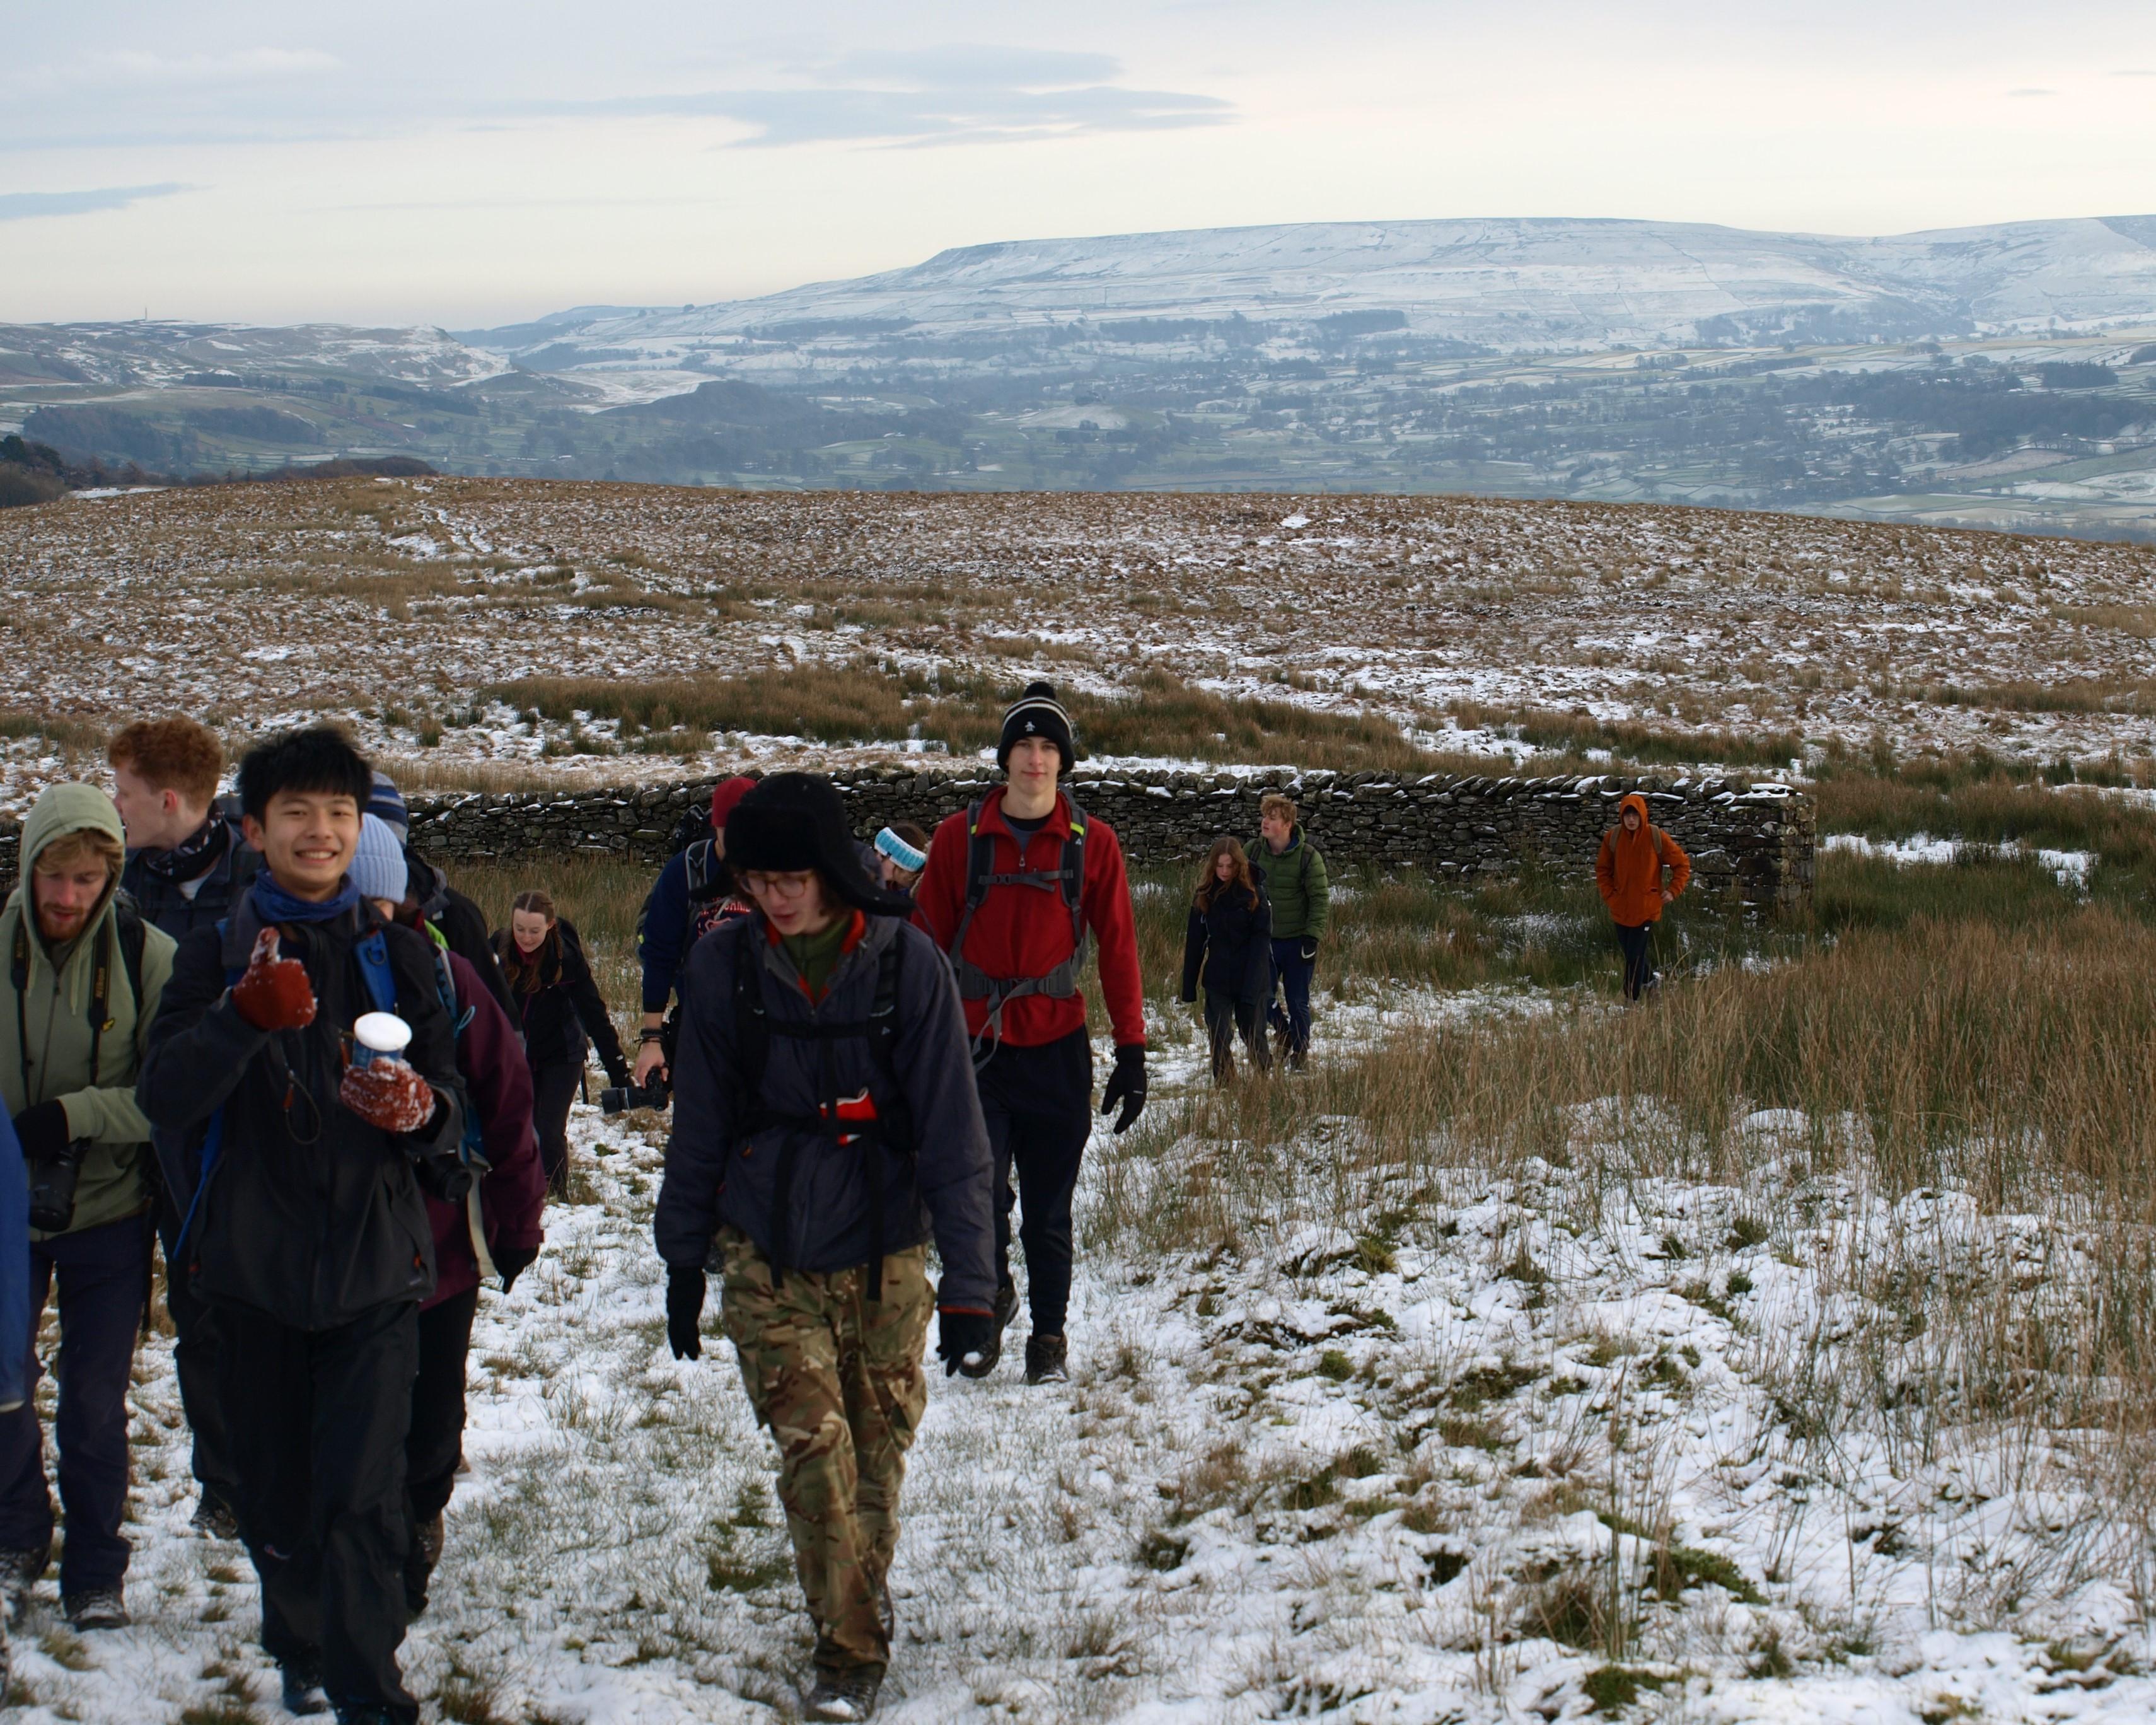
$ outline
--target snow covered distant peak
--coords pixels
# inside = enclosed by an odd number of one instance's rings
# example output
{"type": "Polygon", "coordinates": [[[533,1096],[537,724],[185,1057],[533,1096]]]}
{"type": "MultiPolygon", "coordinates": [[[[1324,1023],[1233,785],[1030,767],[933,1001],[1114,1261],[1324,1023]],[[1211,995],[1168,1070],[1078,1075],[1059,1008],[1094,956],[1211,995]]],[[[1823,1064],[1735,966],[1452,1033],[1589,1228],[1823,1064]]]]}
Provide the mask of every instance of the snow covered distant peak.
{"type": "Polygon", "coordinates": [[[2020,223],[1871,239],[1756,232],[1707,224],[1611,219],[1496,218],[1296,224],[1004,242],[947,249],[916,265],[850,280],[815,284],[754,300],[685,308],[596,308],[465,338],[500,352],[547,351],[572,365],[580,350],[603,350],[613,365],[672,363],[715,342],[848,345],[990,337],[1059,325],[1158,341],[1174,323],[1353,328],[1378,318],[1408,335],[1492,352],[1577,351],[1758,339],[1830,326],[1845,339],[2118,323],[2156,314],[2156,216],[2020,223]]]}

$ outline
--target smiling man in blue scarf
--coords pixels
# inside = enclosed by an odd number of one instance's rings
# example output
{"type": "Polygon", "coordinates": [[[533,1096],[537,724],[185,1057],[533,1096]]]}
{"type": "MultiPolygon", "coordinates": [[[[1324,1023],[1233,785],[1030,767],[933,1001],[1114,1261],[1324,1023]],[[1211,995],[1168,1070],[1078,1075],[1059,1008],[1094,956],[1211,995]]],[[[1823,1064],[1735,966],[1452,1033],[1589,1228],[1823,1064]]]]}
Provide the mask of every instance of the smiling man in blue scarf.
{"type": "Polygon", "coordinates": [[[417,1312],[436,1276],[425,1197],[460,1178],[461,1105],[452,1024],[436,990],[432,950],[423,933],[385,922],[346,880],[372,778],[368,764],[337,730],[321,727],[271,737],[244,757],[239,777],[245,837],[264,856],[264,869],[228,920],[191,932],[179,947],[139,1084],[140,1105],[161,1132],[186,1148],[164,1172],[188,1211],[171,1269],[219,1313],[219,1404],[231,1434],[241,1530],[261,1579],[264,1648],[281,1666],[287,1709],[372,1725],[418,1719],[396,1656],[404,1633],[405,1440],[417,1356],[417,1312]],[[404,1061],[352,1065],[353,1021],[377,1006],[368,966],[393,983],[395,1009],[413,1031],[404,1061]]]}

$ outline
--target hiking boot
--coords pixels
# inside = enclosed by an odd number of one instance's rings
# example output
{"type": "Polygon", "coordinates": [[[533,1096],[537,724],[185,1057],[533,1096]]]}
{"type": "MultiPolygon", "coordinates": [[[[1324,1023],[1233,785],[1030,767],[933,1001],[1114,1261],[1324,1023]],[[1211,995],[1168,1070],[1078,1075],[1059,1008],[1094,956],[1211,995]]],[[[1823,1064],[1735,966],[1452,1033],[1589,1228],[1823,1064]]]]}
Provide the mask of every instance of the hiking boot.
{"type": "Polygon", "coordinates": [[[18,1616],[33,1589],[45,1570],[49,1554],[49,1548],[0,1550],[0,1609],[10,1616],[18,1616]]]}
{"type": "Polygon", "coordinates": [[[118,1585],[89,1589],[65,1595],[62,1603],[63,1613],[72,1628],[79,1632],[115,1630],[128,1627],[131,1620],[125,1605],[123,1589],[118,1585]]]}
{"type": "Polygon", "coordinates": [[[295,1663],[280,1666],[282,1705],[287,1713],[300,1717],[315,1717],[330,1713],[331,1705],[318,1667],[295,1663]]]}
{"type": "Polygon", "coordinates": [[[1026,1351],[1025,1380],[1029,1385],[1068,1383],[1066,1338],[1062,1336],[1044,1336],[1036,1334],[1028,1338],[1026,1351]]]}
{"type": "Polygon", "coordinates": [[[236,1512],[222,1493],[207,1484],[202,1489],[199,1501],[188,1524],[192,1530],[207,1538],[225,1541],[238,1541],[241,1536],[236,1512]]]}
{"type": "Polygon", "coordinates": [[[839,1669],[818,1668],[814,1684],[804,1702],[803,1717],[815,1721],[853,1722],[869,1720],[874,1714],[884,1672],[874,1666],[839,1669]]]}
{"type": "Polygon", "coordinates": [[[439,1514],[416,1526],[405,1561],[404,1584],[408,1615],[416,1619],[427,1609],[429,1584],[443,1553],[445,1535],[444,1518],[439,1514]]]}

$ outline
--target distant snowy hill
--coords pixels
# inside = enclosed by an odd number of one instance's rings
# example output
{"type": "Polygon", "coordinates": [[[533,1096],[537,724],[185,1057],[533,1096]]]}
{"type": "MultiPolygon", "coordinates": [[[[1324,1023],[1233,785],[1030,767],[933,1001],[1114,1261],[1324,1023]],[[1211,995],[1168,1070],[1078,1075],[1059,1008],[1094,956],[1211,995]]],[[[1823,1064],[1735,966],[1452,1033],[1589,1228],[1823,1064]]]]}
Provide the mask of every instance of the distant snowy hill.
{"type": "Polygon", "coordinates": [[[689,309],[592,307],[502,330],[460,332],[463,341],[547,370],[632,371],[711,363],[717,343],[734,370],[743,340],[834,350],[922,341],[996,345],[1058,326],[1084,326],[1086,336],[1152,343],[1209,332],[1173,325],[1310,326],[1350,333],[1378,327],[1484,352],[1577,352],[1666,345],[1740,345],[1774,339],[1892,340],[2123,323],[2156,314],[2156,216],[2022,223],[1872,239],[1760,233],[1703,224],[1618,220],[1501,219],[1301,224],[1004,243],[952,249],[908,269],[689,309]]]}

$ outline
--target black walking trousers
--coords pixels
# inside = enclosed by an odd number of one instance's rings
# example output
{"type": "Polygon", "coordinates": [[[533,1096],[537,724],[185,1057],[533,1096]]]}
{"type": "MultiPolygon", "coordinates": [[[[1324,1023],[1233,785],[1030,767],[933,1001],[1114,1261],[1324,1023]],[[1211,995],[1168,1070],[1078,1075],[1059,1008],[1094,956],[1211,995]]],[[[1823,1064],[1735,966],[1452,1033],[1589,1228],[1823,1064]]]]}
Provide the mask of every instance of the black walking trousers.
{"type": "Polygon", "coordinates": [[[397,1654],[407,1626],[403,1567],[408,1544],[405,1450],[418,1358],[417,1306],[401,1301],[377,1307],[344,1325],[321,1331],[300,1330],[237,1306],[219,1309],[220,1396],[239,1487],[239,1518],[261,1583],[264,1649],[280,1663],[319,1667],[326,1689],[340,1712],[382,1707],[399,1720],[417,1720],[417,1704],[403,1684],[397,1654]]]}
{"type": "Polygon", "coordinates": [[[998,1281],[1009,1283],[1010,1212],[1015,1198],[1022,1212],[1019,1232],[1028,1266],[1028,1301],[1033,1332],[1044,1337],[1064,1335],[1072,1271],[1072,1205],[1082,1158],[1092,1127],[1092,1059],[1090,1041],[1082,1028],[1052,1043],[1027,1048],[998,1045],[977,1078],[994,1163],[995,1230],[998,1281]]]}
{"type": "Polygon", "coordinates": [[[169,1194],[161,1196],[157,1224],[166,1259],[166,1300],[177,1337],[172,1356],[183,1414],[192,1433],[193,1475],[206,1492],[231,1507],[236,1502],[237,1491],[226,1429],[218,1399],[218,1312],[197,1295],[184,1270],[176,1268],[183,1214],[169,1194]]]}
{"type": "Polygon", "coordinates": [[[1654,971],[1654,923],[1650,922],[1636,927],[1615,924],[1624,963],[1623,990],[1625,999],[1638,1000],[1654,971]]]}

